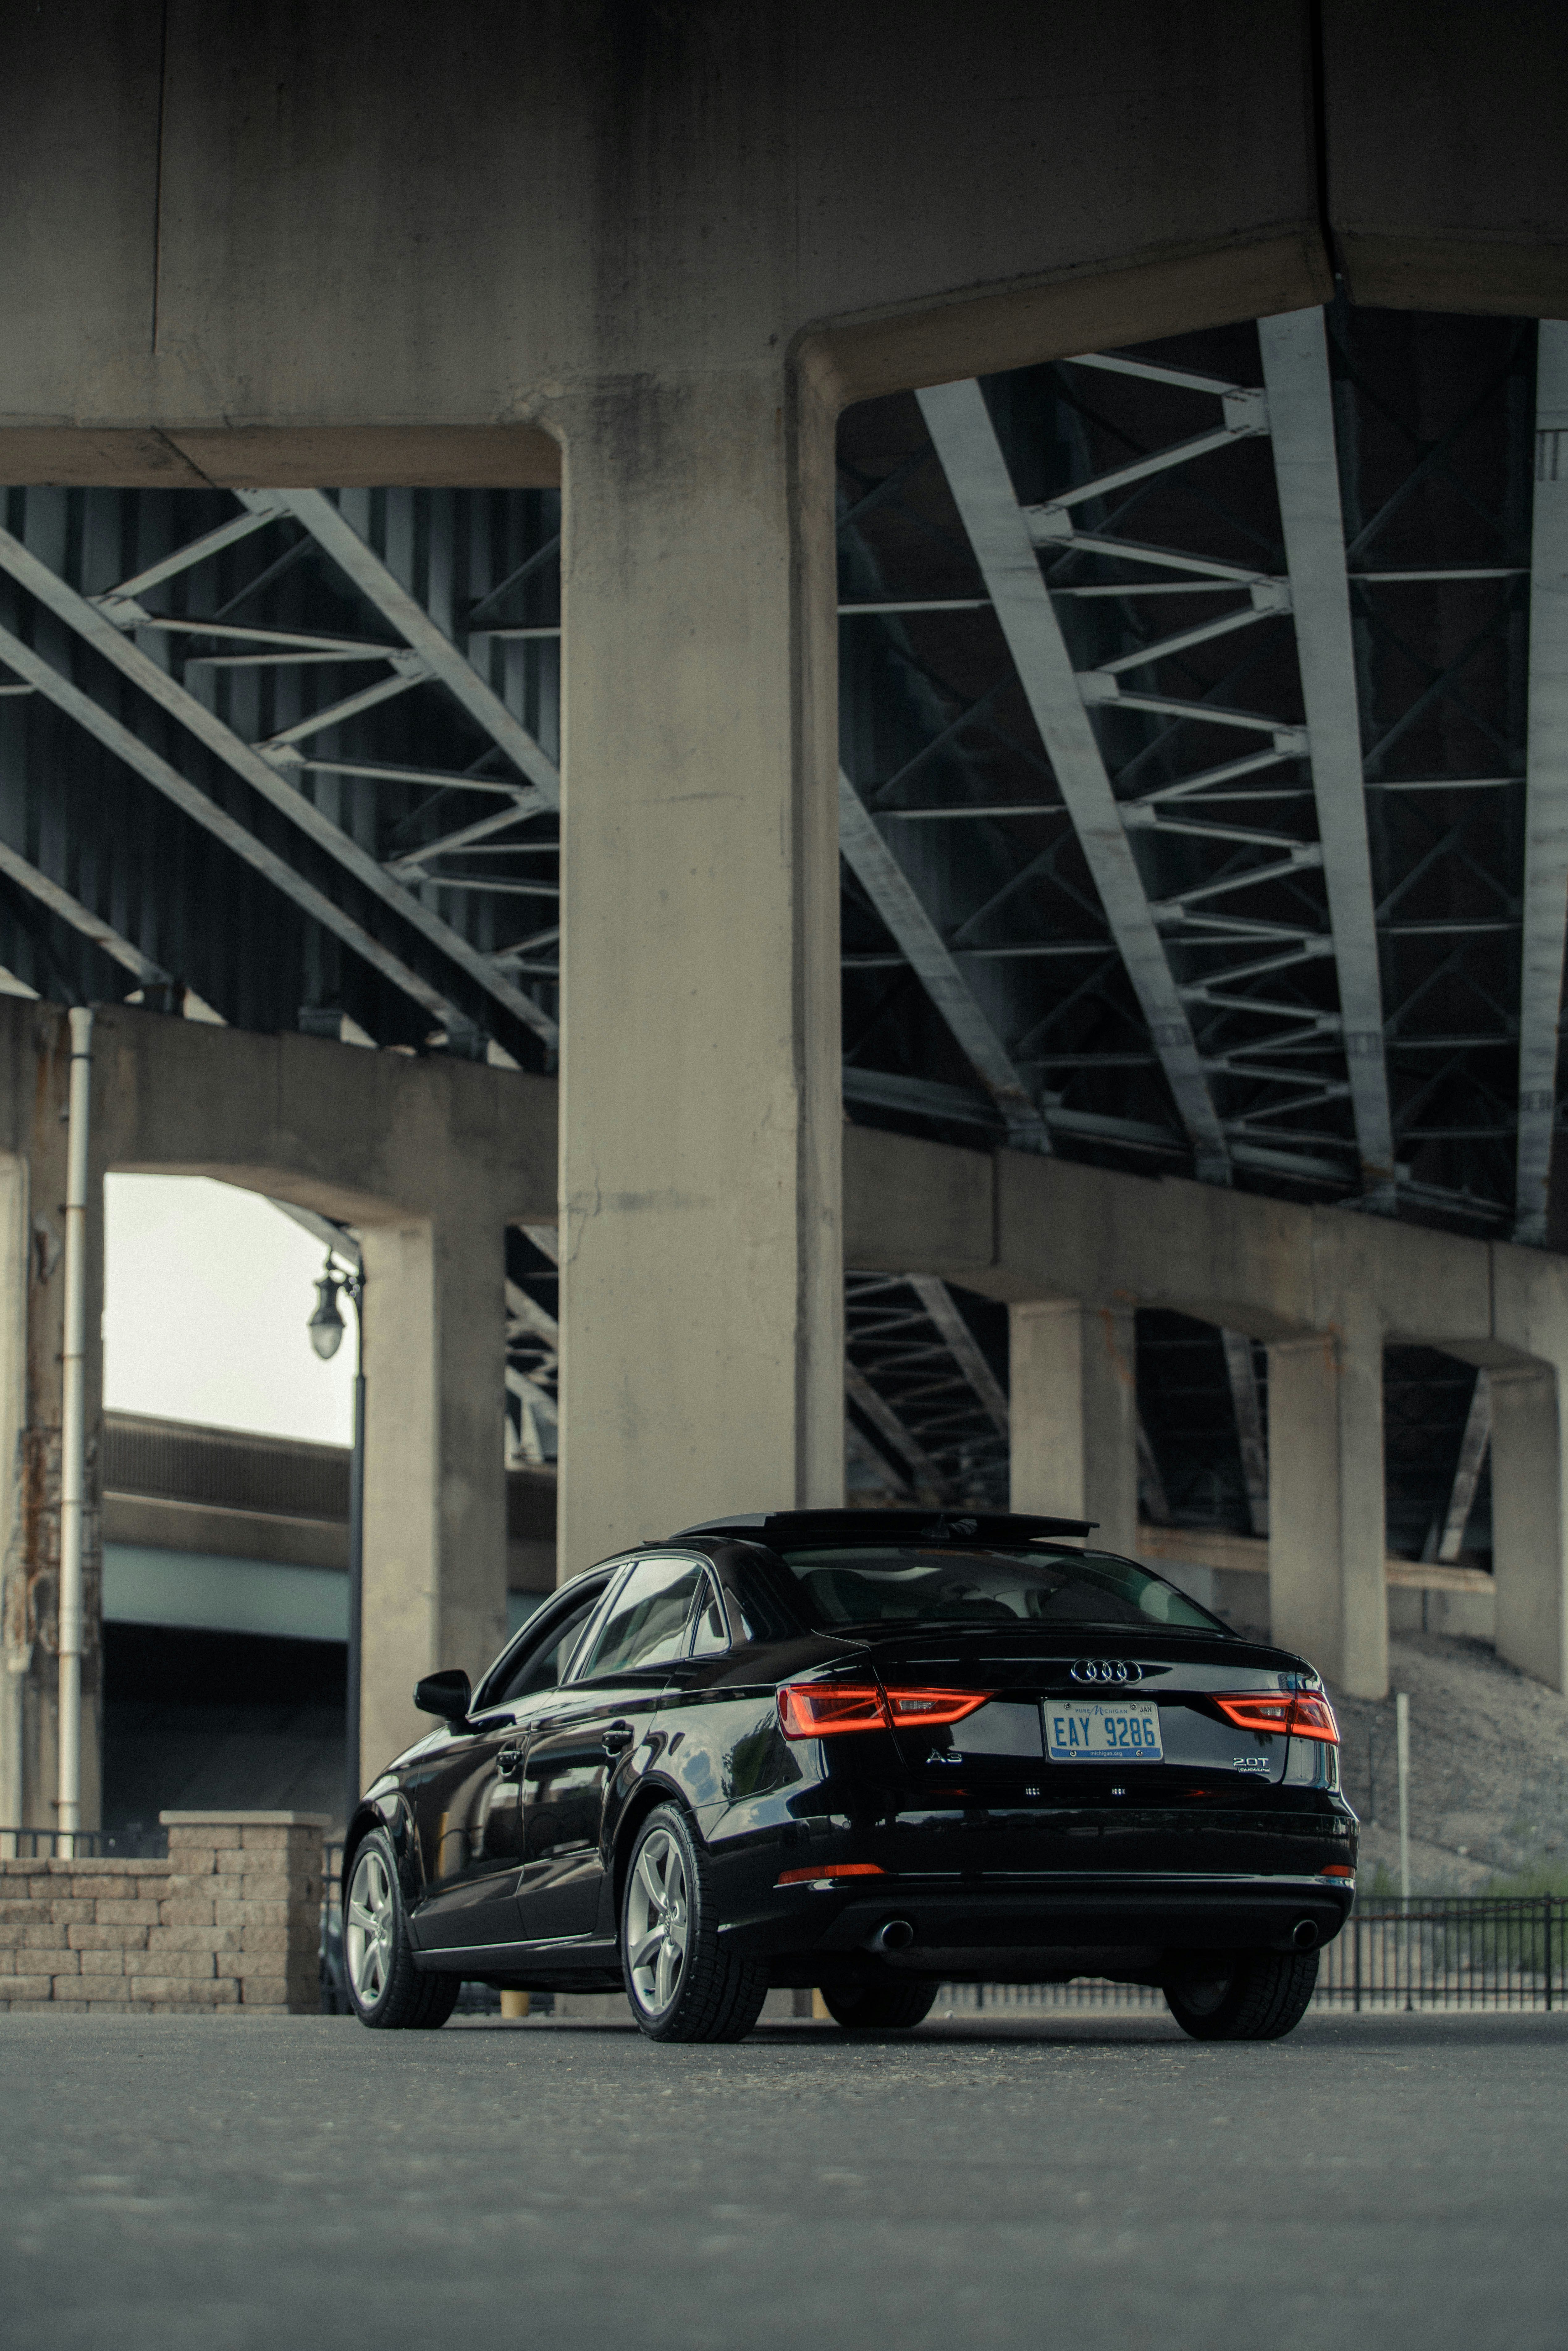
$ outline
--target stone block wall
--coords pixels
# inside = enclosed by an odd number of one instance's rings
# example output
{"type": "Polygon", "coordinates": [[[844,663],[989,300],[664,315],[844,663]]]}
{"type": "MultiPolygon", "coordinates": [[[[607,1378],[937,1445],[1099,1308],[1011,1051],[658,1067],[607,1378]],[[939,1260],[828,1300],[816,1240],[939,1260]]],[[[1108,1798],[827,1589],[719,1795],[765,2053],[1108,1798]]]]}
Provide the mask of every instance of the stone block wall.
{"type": "Polygon", "coordinates": [[[323,1888],[323,1816],[285,1813],[163,1813],[170,1844],[167,1859],[0,1859],[0,2011],[41,2010],[319,2013],[319,1949],[323,1888]]]}

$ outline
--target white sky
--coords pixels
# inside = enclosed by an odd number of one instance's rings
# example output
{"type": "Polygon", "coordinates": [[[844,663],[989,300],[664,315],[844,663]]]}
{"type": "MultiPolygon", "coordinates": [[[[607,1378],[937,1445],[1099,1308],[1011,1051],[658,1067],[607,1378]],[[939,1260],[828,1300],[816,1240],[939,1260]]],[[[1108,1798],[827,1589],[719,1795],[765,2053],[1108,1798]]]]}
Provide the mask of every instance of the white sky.
{"type": "Polygon", "coordinates": [[[123,1175],[107,1178],[103,1399],[108,1408],[346,1445],[351,1438],[352,1309],[344,1303],[345,1335],[336,1358],[323,1364],[311,1350],[306,1328],[325,1257],[324,1247],[262,1197],[209,1179],[123,1175]]]}

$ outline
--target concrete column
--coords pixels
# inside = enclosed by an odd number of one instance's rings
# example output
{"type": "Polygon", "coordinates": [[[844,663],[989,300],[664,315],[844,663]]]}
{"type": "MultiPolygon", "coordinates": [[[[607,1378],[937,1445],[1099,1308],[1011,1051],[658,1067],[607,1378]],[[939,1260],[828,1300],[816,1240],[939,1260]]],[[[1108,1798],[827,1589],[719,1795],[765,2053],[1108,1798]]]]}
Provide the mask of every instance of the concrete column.
{"type": "Polygon", "coordinates": [[[366,1228],[361,1235],[365,1269],[366,1454],[361,1765],[362,1785],[429,1723],[411,1703],[415,1680],[440,1667],[460,1667],[476,1680],[504,1641],[507,1621],[504,1433],[504,1249],[501,1216],[477,1201],[465,1216],[459,1200],[451,1217],[366,1228]]]}
{"type": "Polygon", "coordinates": [[[724,1511],[840,1502],[843,1470],[840,1023],[831,415],[787,382],[780,354],[764,372],[616,381],[560,402],[565,461],[563,700],[563,974],[560,1573],[576,1573],[620,1545],[724,1511]]]}
{"type": "Polygon", "coordinates": [[[1568,1689],[1568,1594],[1565,1591],[1564,1443],[1563,1384],[1557,1370],[1543,1364],[1494,1367],[1490,1372],[1492,1405],[1492,1511],[1496,1620],[1495,1641],[1499,1656],[1559,1690],[1568,1689]]]}
{"type": "Polygon", "coordinates": [[[1360,1321],[1334,1332],[1271,1343],[1269,1350],[1270,1598],[1273,1638],[1305,1656],[1350,1696],[1382,1698],[1387,1691],[1387,1626],[1381,1328],[1360,1321]]]}
{"type": "Polygon", "coordinates": [[[1015,1304],[1010,1311],[1011,1508],[1017,1511],[1097,1520],[1095,1541],[1111,1550],[1131,1554],[1136,1545],[1137,1445],[1134,1315],[1129,1308],[1087,1306],[1072,1301],[1015,1304]]]}
{"type": "Polygon", "coordinates": [[[26,1823],[27,1685],[32,1654],[22,1470],[26,1418],[26,1347],[28,1187],[26,1161],[10,1153],[0,1158],[0,1829],[26,1823]]]}

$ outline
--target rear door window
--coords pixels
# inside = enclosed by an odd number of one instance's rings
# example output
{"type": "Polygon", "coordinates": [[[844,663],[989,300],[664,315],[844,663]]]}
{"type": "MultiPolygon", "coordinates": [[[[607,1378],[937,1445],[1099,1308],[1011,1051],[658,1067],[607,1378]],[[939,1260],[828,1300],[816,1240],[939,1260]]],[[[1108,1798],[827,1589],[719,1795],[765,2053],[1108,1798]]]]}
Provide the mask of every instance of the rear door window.
{"type": "Polygon", "coordinates": [[[622,1585],[593,1639],[591,1650],[573,1679],[580,1682],[672,1663],[684,1654],[687,1628],[703,1579],[702,1566],[692,1559],[664,1557],[640,1561],[622,1585]]]}

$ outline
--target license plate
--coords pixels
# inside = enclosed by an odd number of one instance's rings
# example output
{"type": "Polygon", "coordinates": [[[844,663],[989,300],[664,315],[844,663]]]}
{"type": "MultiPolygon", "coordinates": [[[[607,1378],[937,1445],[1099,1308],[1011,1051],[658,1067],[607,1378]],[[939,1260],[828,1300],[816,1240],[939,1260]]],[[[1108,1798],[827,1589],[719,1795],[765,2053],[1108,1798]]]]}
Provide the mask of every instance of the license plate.
{"type": "Polygon", "coordinates": [[[1150,1700],[1046,1702],[1044,1709],[1048,1755],[1053,1762],[1145,1763],[1163,1761],[1158,1706],[1150,1700]]]}

